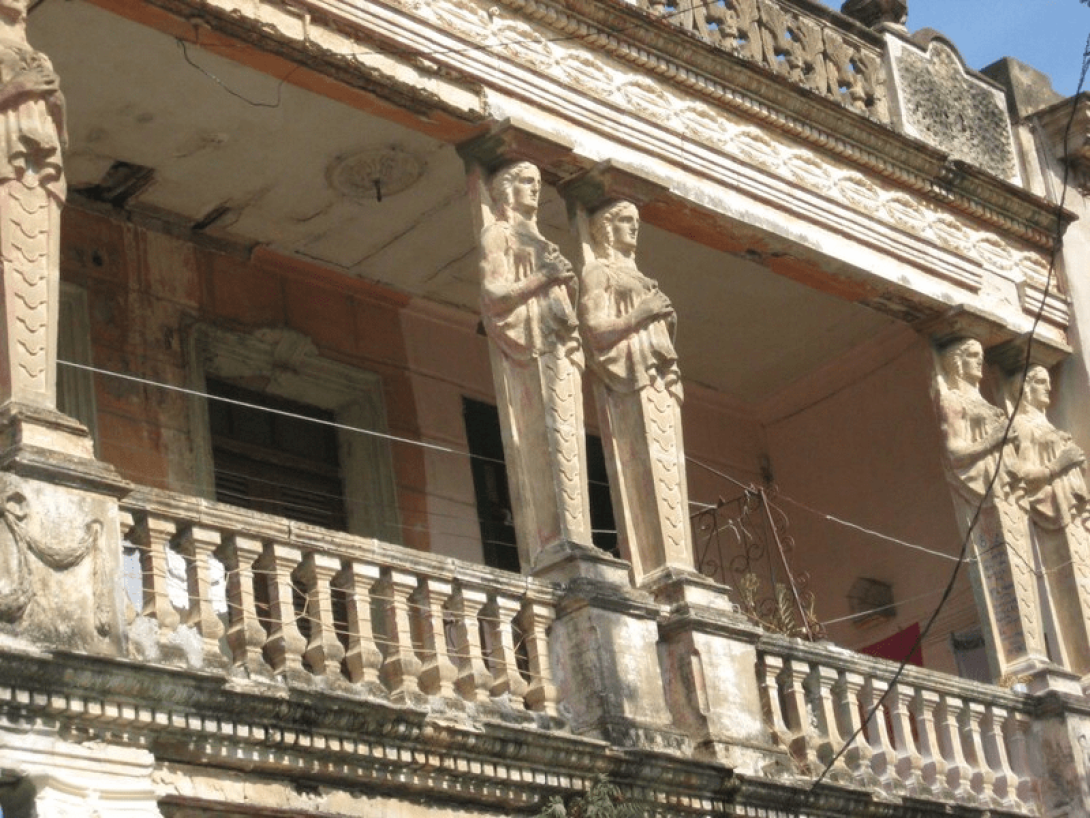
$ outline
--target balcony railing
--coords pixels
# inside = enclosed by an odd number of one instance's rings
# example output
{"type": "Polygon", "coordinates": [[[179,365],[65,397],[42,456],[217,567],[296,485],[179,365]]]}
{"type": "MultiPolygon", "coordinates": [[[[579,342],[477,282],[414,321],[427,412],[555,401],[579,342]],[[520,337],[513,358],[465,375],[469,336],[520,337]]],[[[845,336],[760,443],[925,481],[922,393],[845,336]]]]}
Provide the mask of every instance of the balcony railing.
{"type": "Polygon", "coordinates": [[[129,650],[139,659],[202,668],[256,681],[321,689],[415,705],[437,695],[455,702],[500,706],[510,719],[519,713],[542,726],[555,726],[557,697],[550,670],[547,631],[555,615],[554,593],[549,586],[514,575],[203,500],[141,489],[122,503],[122,529],[139,572],[139,582],[130,580],[129,650]]]}
{"type": "MultiPolygon", "coordinates": [[[[446,711],[472,719],[494,715],[547,728],[565,729],[550,668],[548,629],[555,618],[559,591],[541,581],[194,498],[142,488],[122,502],[122,527],[134,572],[130,582],[129,649],[135,659],[219,673],[252,685],[288,686],[415,706],[434,705],[435,696],[447,701],[446,711]]],[[[832,783],[905,797],[1040,815],[1040,797],[1029,771],[1027,743],[1033,697],[909,666],[884,698],[897,665],[830,646],[768,633],[757,643],[757,680],[763,714],[773,745],[786,751],[801,776],[812,780],[823,774],[832,783]],[[861,726],[859,737],[840,756],[837,752],[861,726]]]]}
{"type": "Polygon", "coordinates": [[[1034,815],[1041,814],[1040,799],[1031,776],[1026,746],[1030,724],[1029,697],[908,666],[891,690],[888,683],[897,668],[896,664],[840,650],[769,635],[759,643],[758,679],[766,721],[776,743],[786,748],[802,773],[816,778],[831,764],[827,777],[830,781],[887,793],[1034,815]],[[834,761],[834,756],[862,725],[858,738],[834,761]],[[873,719],[862,721],[877,706],[873,719]]]}
{"type": "Polygon", "coordinates": [[[882,49],[841,26],[829,23],[828,15],[809,10],[805,4],[780,0],[719,0],[712,2],[697,0],[635,0],[635,5],[656,14],[734,56],[760,64],[792,82],[884,124],[890,123],[886,74],[883,66],[882,49]]]}

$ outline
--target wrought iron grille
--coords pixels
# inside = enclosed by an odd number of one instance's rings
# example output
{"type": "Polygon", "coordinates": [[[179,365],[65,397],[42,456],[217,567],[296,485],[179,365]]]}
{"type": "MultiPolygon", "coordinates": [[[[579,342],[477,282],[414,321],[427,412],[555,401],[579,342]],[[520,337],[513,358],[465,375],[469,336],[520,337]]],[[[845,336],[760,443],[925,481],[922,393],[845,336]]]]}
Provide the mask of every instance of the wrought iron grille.
{"type": "Polygon", "coordinates": [[[774,503],[775,490],[751,486],[729,501],[719,497],[717,503],[691,515],[698,571],[730,588],[743,613],[755,623],[770,631],[814,641],[824,638],[826,634],[815,614],[815,597],[809,586],[810,578],[807,572],[793,571],[790,564],[795,542],[788,532],[789,522],[786,513],[774,503]]]}

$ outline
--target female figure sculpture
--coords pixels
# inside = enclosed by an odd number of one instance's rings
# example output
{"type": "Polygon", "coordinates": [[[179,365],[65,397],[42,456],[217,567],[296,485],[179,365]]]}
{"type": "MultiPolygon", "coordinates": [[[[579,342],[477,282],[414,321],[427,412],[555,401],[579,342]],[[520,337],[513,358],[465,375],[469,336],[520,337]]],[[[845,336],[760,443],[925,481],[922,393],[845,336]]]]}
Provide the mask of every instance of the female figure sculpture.
{"type": "Polygon", "coordinates": [[[1070,435],[1056,428],[1045,414],[1050,403],[1051,381],[1047,368],[1034,364],[1026,373],[1022,398],[1013,422],[1014,452],[1009,468],[1013,494],[1028,515],[1032,537],[1037,546],[1058,631],[1057,648],[1061,654],[1055,658],[1080,675],[1090,674],[1090,513],[1087,488],[1083,473],[1086,466],[1086,455],[1072,440],[1070,435]]]}
{"type": "Polygon", "coordinates": [[[595,386],[601,424],[609,460],[611,484],[622,552],[632,563],[637,582],[661,568],[674,567],[691,571],[693,562],[688,516],[688,497],[680,412],[683,395],[673,338],[677,318],[669,299],[660,291],[656,282],[639,271],[635,260],[640,217],[635,205],[621,200],[594,213],[589,226],[591,247],[582,270],[580,320],[591,367],[597,377],[595,386]]]}
{"type": "Polygon", "coordinates": [[[59,298],[59,255],[60,213],[66,191],[60,152],[65,139],[64,105],[57,78],[47,57],[31,48],[26,39],[27,0],[0,0],[0,256],[6,329],[1,341],[4,347],[0,367],[0,403],[9,400],[53,410],[55,406],[55,380],[59,298]]]}
{"type": "Polygon", "coordinates": [[[1001,468],[1001,458],[1013,456],[1003,445],[1014,440],[1007,432],[1008,420],[1004,412],[984,399],[979,390],[983,374],[984,353],[980,342],[970,338],[956,341],[941,352],[936,380],[938,414],[945,444],[947,475],[952,487],[963,536],[971,537],[971,578],[977,604],[986,623],[985,634],[993,674],[997,679],[1007,674],[1031,672],[1048,661],[1031,537],[1026,516],[1011,496],[1007,468],[1001,468]]]}
{"type": "MultiPolygon", "coordinates": [[[[962,339],[944,350],[941,357],[941,378],[938,399],[938,408],[950,471],[958,491],[971,502],[980,502],[996,471],[1007,422],[1006,414],[980,396],[979,387],[983,373],[984,354],[981,344],[974,339],[962,339]]],[[[998,491],[1002,483],[992,487],[998,491]]]]}
{"type": "Polygon", "coordinates": [[[1083,475],[1086,464],[1086,454],[1072,442],[1071,436],[1052,425],[1045,412],[1050,403],[1051,382],[1048,370],[1036,364],[1027,371],[1022,401],[1012,424],[1016,455],[1009,467],[1035,523],[1052,529],[1067,527],[1074,519],[1086,519],[1089,494],[1083,475]]]}
{"type": "Polygon", "coordinates": [[[541,181],[537,167],[522,161],[499,170],[490,181],[495,220],[483,228],[480,239],[482,288],[481,303],[484,327],[493,346],[492,362],[513,503],[513,513],[523,571],[533,568],[541,550],[565,542],[591,546],[582,392],[582,372],[584,363],[575,308],[577,289],[573,269],[555,245],[542,236],[536,222],[541,181]]]}

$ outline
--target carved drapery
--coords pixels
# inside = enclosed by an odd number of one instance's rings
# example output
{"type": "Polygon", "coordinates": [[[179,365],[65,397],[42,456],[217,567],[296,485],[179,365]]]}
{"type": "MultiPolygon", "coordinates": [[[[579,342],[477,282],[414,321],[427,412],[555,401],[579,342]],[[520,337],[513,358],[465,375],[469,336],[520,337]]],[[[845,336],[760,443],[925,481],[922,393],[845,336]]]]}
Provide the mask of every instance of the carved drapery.
{"type": "Polygon", "coordinates": [[[654,280],[641,273],[634,261],[639,228],[639,214],[634,204],[622,200],[598,209],[590,219],[579,218],[584,250],[580,297],[580,324],[592,371],[611,484],[622,554],[631,561],[637,583],[662,568],[693,569],[693,548],[688,516],[688,495],[680,410],[683,396],[673,337],[677,319],[671,303],[654,280]]]}
{"type": "Polygon", "coordinates": [[[986,401],[979,390],[985,356],[980,342],[963,338],[948,345],[937,357],[936,402],[946,448],[946,467],[964,533],[976,518],[971,543],[971,575],[987,633],[994,673],[1003,678],[1041,669],[1051,660],[1083,676],[1090,672],[1090,512],[1084,472],[1085,454],[1046,417],[1051,385],[1047,369],[1036,364],[1028,369],[1024,389],[1017,377],[1007,383],[1005,410],[986,401]],[[1056,636],[1046,648],[1046,631],[1056,636]],[[1039,596],[1047,593],[1047,605],[1039,596]]]}
{"type": "Polygon", "coordinates": [[[486,190],[479,169],[471,173],[470,188],[479,199],[483,324],[488,336],[521,564],[524,572],[534,568],[543,549],[567,543],[591,546],[582,391],[583,353],[576,320],[576,281],[570,264],[555,245],[540,234],[536,220],[541,181],[538,169],[529,162],[518,162],[498,169],[486,190]]]}
{"type": "Polygon", "coordinates": [[[11,0],[0,5],[0,261],[4,265],[2,278],[4,315],[0,336],[0,402],[10,401],[50,409],[55,408],[57,324],[59,304],[59,247],[60,213],[66,191],[60,152],[65,139],[64,104],[56,76],[47,57],[31,48],[26,40],[26,0],[11,0]]]}
{"type": "Polygon", "coordinates": [[[959,339],[939,352],[934,380],[936,405],[945,445],[945,465],[963,535],[970,537],[970,576],[985,628],[993,674],[998,678],[1032,670],[1048,662],[1032,544],[1026,518],[1011,496],[1008,475],[1002,464],[1009,463],[1010,453],[1001,451],[1006,439],[1007,417],[1002,410],[985,400],[978,389],[983,375],[984,353],[981,344],[973,339],[959,339]]]}
{"type": "Polygon", "coordinates": [[[1056,428],[1046,415],[1051,396],[1051,380],[1047,369],[1036,364],[1028,369],[1023,386],[1019,391],[1017,380],[1008,389],[1013,405],[1021,393],[1011,426],[1012,446],[1008,487],[1012,500],[1027,518],[1029,531],[1039,556],[1043,585],[1049,595],[1057,632],[1057,660],[1083,677],[1090,673],[1090,506],[1085,477],[1086,455],[1072,440],[1070,435],[1056,428]]]}

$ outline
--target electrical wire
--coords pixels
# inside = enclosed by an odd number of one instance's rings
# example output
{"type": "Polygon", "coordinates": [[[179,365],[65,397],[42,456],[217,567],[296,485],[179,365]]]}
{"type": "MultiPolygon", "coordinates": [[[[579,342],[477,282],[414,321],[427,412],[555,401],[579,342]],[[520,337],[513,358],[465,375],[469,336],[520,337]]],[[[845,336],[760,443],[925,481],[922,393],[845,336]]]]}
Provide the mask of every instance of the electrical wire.
{"type": "Polygon", "coordinates": [[[1063,213],[1070,182],[1070,164],[1067,160],[1070,133],[1078,108],[1076,100],[1083,88],[1090,65],[1090,35],[1084,48],[1080,77],[1071,105],[1071,111],[1063,136],[1064,151],[1062,187],[1056,211],[1055,239],[1051,250],[1047,276],[1042,292],[1040,305],[1036,311],[1029,333],[1018,393],[1011,409],[998,450],[997,463],[970,519],[959,553],[959,558],[943,591],[942,597],[905,658],[890,679],[885,690],[868,710],[860,724],[831,757],[806,792],[813,793],[847,751],[864,732],[873,720],[908,665],[908,658],[919,648],[950,598],[961,567],[965,562],[974,533],[986,503],[993,494],[1002,466],[1004,452],[1011,437],[1011,430],[1024,396],[1025,380],[1032,363],[1032,350],[1036,333],[1042,318],[1052,286],[1057,257],[1063,245],[1063,213]]]}

